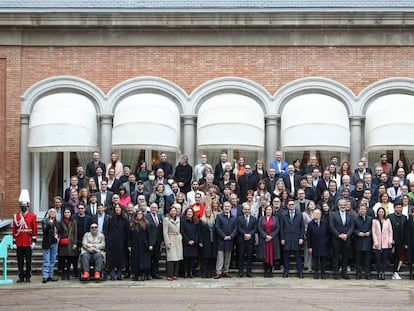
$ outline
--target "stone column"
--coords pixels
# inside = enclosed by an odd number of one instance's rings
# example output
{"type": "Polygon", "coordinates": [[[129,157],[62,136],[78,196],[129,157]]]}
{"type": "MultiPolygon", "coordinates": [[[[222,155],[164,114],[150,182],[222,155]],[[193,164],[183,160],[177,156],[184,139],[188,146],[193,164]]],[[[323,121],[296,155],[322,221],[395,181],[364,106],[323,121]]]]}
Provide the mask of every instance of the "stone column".
{"type": "Polygon", "coordinates": [[[32,182],[31,173],[31,169],[30,154],[28,149],[29,127],[29,122],[30,114],[21,114],[21,128],[20,161],[20,189],[31,189],[31,180],[32,182]]]}
{"type": "Polygon", "coordinates": [[[196,116],[194,115],[184,115],[182,116],[183,124],[183,153],[187,155],[189,160],[190,165],[194,167],[194,166],[197,162],[195,158],[196,142],[195,133],[196,135],[196,126],[195,128],[196,122],[196,116]]]}
{"type": "Polygon", "coordinates": [[[101,161],[105,163],[109,163],[112,149],[112,124],[113,114],[101,114],[99,115],[100,125],[100,147],[101,161]]]}
{"type": "Polygon", "coordinates": [[[270,162],[274,159],[274,152],[280,148],[279,134],[280,130],[280,115],[266,115],[265,118],[265,160],[264,158],[265,163],[265,167],[268,168],[270,162]]]}
{"type": "Polygon", "coordinates": [[[354,116],[350,117],[350,157],[349,157],[352,169],[353,168],[355,168],[358,162],[362,156],[362,121],[363,117],[361,116],[354,116]]]}

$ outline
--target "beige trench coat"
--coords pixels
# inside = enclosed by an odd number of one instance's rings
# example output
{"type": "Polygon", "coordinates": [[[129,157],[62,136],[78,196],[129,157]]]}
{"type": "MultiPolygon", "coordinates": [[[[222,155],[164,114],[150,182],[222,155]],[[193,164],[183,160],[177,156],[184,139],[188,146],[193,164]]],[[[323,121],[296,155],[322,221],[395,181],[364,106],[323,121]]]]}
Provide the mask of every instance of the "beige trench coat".
{"type": "Polygon", "coordinates": [[[166,247],[166,255],[167,261],[179,261],[183,259],[183,255],[182,236],[180,232],[180,218],[178,217],[174,220],[166,217],[163,222],[163,234],[166,247]]]}

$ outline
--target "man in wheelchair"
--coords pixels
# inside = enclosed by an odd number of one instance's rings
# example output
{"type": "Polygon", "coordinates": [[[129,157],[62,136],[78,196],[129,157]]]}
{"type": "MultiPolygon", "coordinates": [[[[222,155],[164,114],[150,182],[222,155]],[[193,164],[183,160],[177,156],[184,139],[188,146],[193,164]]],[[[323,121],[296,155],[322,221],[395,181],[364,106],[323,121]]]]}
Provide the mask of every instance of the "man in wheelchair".
{"type": "Polygon", "coordinates": [[[98,232],[98,227],[97,223],[92,223],[90,226],[90,232],[86,232],[83,237],[80,261],[81,261],[81,268],[82,272],[81,276],[81,280],[88,280],[92,277],[96,280],[100,280],[102,276],[103,263],[105,258],[105,238],[103,234],[98,232]],[[94,271],[93,276],[91,275],[90,266],[92,262],[94,266],[94,271]]]}

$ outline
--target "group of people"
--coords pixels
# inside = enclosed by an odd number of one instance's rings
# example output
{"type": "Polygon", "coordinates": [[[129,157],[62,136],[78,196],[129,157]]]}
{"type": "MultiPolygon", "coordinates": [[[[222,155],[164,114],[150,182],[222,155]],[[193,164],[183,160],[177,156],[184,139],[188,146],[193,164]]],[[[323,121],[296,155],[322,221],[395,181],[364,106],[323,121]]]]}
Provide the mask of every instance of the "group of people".
{"type": "MultiPolygon", "coordinates": [[[[315,155],[310,157],[310,163],[303,167],[298,159],[289,164],[283,160],[283,152],[277,151],[274,160],[265,168],[263,161],[256,161],[254,168],[240,156],[236,163],[229,162],[226,153],[220,154],[220,162],[214,167],[208,163],[206,155],[202,155],[198,164],[192,169],[186,155],[182,155],[175,169],[162,152],[159,163],[150,171],[144,161],[140,161],[135,172],[130,165],[123,165],[114,152],[108,165],[102,163],[98,152],[94,152],[92,161],[86,164],[86,171],[79,165],[63,197],[56,196],[43,221],[43,282],[55,281],[54,268],[57,257],[59,271],[63,280],[70,279],[71,272],[85,280],[92,278],[101,279],[103,270],[107,271],[111,280],[133,277],[142,281],[161,278],[159,271],[161,248],[166,247],[167,280],[174,281],[180,274],[191,279],[197,272],[202,278],[231,278],[230,269],[232,264],[240,277],[252,277],[252,263],[255,258],[263,263],[264,277],[272,277],[275,267],[283,266],[283,277],[290,277],[289,265],[291,256],[295,258],[297,277],[303,278],[305,269],[312,271],[314,278],[327,279],[327,268],[330,264],[334,279],[348,279],[351,267],[355,269],[357,279],[371,279],[372,262],[376,263],[377,279],[383,280],[390,260],[393,265],[392,279],[401,279],[399,272],[403,263],[408,262],[410,279],[414,278],[412,267],[414,258],[414,164],[407,175],[408,166],[399,159],[394,170],[385,153],[375,165],[375,173],[366,164],[366,159],[362,157],[353,173],[347,160],[340,164],[338,157],[333,156],[325,169],[320,166],[315,155]],[[91,262],[94,270],[90,271],[91,262]]],[[[28,199],[19,199],[22,209],[14,216],[13,229],[19,265],[19,282],[30,281],[31,271],[31,253],[37,239],[36,218],[28,209],[28,199]]]]}

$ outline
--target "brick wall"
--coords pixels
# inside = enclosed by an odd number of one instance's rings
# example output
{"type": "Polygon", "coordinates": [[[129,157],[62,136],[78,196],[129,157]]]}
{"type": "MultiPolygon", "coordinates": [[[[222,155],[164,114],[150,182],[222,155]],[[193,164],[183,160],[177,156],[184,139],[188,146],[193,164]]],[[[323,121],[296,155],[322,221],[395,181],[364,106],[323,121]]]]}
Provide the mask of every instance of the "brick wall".
{"type": "Polygon", "coordinates": [[[409,47],[184,47],[7,47],[0,47],[0,143],[2,147],[0,151],[0,159],[4,166],[0,170],[0,192],[6,192],[6,214],[10,216],[15,210],[19,187],[20,96],[37,81],[59,75],[71,75],[86,79],[97,85],[106,93],[115,85],[129,78],[148,75],[162,77],[175,83],[182,87],[189,93],[195,88],[206,81],[224,76],[237,76],[252,80],[260,84],[273,94],[282,86],[296,79],[313,76],[320,76],[338,81],[348,87],[356,94],[369,85],[381,79],[393,77],[413,77],[414,69],[414,49],[409,47]]]}

